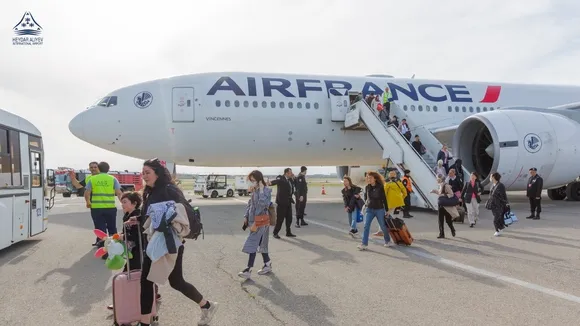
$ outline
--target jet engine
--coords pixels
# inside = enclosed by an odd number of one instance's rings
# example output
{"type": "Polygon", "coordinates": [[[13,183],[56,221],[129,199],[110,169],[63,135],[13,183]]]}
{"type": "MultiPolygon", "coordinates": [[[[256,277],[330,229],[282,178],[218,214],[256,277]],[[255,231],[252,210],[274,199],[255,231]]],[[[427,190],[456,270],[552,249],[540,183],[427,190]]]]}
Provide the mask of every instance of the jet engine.
{"type": "Polygon", "coordinates": [[[580,126],[577,122],[557,113],[540,112],[529,110],[503,109],[496,111],[480,113],[468,117],[458,126],[453,139],[454,158],[461,158],[464,166],[467,170],[478,174],[484,185],[488,184],[490,173],[499,172],[502,176],[501,182],[510,190],[526,190],[530,167],[536,167],[544,180],[544,189],[565,185],[580,175],[580,149],[578,140],[580,136],[580,126]]]}
{"type": "Polygon", "coordinates": [[[385,168],[384,166],[337,166],[337,176],[341,181],[345,175],[350,177],[354,184],[361,186],[365,186],[366,182],[365,178],[368,171],[379,171],[385,168]]]}

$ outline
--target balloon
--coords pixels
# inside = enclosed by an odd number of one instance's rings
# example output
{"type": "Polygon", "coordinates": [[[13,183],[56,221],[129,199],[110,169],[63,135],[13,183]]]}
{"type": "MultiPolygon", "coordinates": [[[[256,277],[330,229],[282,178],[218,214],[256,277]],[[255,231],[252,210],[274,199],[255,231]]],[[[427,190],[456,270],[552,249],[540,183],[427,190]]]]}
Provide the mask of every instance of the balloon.
{"type": "Polygon", "coordinates": [[[108,251],[109,255],[115,256],[116,255],[122,255],[124,252],[124,247],[121,243],[117,242],[112,242],[107,248],[107,253],[108,251]]]}
{"type": "Polygon", "coordinates": [[[125,259],[121,256],[118,255],[114,256],[110,256],[106,259],[105,264],[106,265],[108,269],[114,270],[118,270],[123,268],[125,264],[125,259]]]}
{"type": "Polygon", "coordinates": [[[96,251],[94,255],[96,258],[100,258],[106,254],[107,253],[106,249],[102,247],[103,248],[100,248],[96,251]]]}
{"type": "Polygon", "coordinates": [[[93,231],[96,236],[100,239],[104,239],[107,238],[107,234],[104,232],[100,230],[96,229],[93,231]]]}

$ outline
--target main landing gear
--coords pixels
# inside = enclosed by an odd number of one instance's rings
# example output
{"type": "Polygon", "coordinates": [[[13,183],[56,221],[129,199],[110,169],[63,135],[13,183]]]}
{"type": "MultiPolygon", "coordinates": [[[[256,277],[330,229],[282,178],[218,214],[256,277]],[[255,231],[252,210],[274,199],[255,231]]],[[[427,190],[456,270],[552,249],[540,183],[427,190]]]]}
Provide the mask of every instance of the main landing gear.
{"type": "Polygon", "coordinates": [[[566,199],[569,201],[580,201],[580,181],[574,181],[564,186],[557,188],[547,190],[548,197],[552,200],[562,200],[566,199]]]}

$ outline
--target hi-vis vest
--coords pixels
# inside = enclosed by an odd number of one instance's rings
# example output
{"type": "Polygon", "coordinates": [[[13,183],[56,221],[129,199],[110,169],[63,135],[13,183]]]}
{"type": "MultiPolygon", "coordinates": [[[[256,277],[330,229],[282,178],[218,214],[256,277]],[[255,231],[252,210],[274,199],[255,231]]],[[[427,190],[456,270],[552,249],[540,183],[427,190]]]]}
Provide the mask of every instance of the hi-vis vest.
{"type": "Polygon", "coordinates": [[[385,103],[389,102],[389,98],[390,92],[383,92],[383,103],[385,103]]]}
{"type": "Polygon", "coordinates": [[[91,198],[92,196],[91,204],[92,202],[91,208],[95,209],[104,208],[116,208],[115,201],[115,193],[114,184],[115,178],[107,173],[100,173],[102,174],[95,175],[90,178],[91,186],[91,198]]]}
{"type": "Polygon", "coordinates": [[[412,192],[412,183],[410,178],[406,176],[405,176],[401,179],[403,179],[403,184],[406,184],[406,186],[408,193],[412,192]]]}

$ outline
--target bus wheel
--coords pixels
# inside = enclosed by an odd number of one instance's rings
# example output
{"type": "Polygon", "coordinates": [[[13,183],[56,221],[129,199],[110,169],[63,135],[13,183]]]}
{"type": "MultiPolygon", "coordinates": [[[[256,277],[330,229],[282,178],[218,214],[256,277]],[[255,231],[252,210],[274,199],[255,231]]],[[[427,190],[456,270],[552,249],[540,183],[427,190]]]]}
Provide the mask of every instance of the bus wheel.
{"type": "Polygon", "coordinates": [[[234,191],[232,189],[228,189],[227,193],[227,197],[233,197],[234,195],[234,191]]]}
{"type": "Polygon", "coordinates": [[[218,196],[218,192],[214,190],[211,194],[211,198],[217,198],[218,196]]]}

